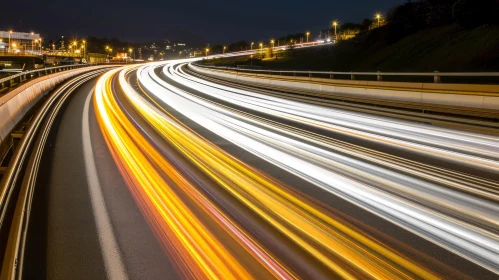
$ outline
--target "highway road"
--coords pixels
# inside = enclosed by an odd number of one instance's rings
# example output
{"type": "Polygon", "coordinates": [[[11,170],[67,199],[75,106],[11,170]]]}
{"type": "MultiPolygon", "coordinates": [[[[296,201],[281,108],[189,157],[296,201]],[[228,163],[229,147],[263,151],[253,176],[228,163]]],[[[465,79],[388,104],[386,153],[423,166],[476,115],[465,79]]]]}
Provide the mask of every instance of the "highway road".
{"type": "Polygon", "coordinates": [[[154,279],[202,278],[235,279],[329,279],[348,278],[497,279],[499,271],[499,138],[495,136],[383,116],[340,108],[317,99],[302,99],[290,94],[216,80],[193,73],[187,66],[191,59],[118,68],[85,83],[74,92],[56,120],[43,155],[35,192],[27,242],[24,268],[25,278],[72,279],[154,279]]]}

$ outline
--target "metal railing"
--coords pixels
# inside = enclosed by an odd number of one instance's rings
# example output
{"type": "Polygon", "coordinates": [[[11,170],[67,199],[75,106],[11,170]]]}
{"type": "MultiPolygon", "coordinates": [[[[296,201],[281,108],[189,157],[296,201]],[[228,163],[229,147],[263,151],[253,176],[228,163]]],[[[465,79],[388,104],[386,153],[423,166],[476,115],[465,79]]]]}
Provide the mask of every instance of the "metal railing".
{"type": "Polygon", "coordinates": [[[356,80],[358,76],[364,77],[369,76],[376,77],[376,81],[383,81],[383,77],[433,77],[433,83],[441,83],[441,77],[494,77],[499,78],[499,72],[440,72],[436,71],[432,72],[361,72],[346,72],[324,71],[314,71],[292,70],[275,70],[253,69],[218,66],[212,66],[195,63],[194,66],[219,70],[226,70],[244,73],[261,73],[261,74],[289,76],[307,75],[310,77],[321,75],[328,75],[332,80],[336,76],[349,77],[350,80],[356,80]]]}
{"type": "Polygon", "coordinates": [[[0,91],[6,88],[23,82],[33,78],[39,77],[43,75],[59,72],[72,69],[85,67],[90,66],[85,64],[76,64],[74,65],[69,65],[53,67],[41,68],[23,72],[5,77],[5,78],[0,79],[0,91]]]}
{"type": "Polygon", "coordinates": [[[0,254],[0,279],[22,279],[23,267],[27,235],[33,197],[38,172],[41,165],[42,155],[48,141],[49,133],[62,105],[73,91],[86,81],[98,76],[108,69],[98,69],[84,75],[74,78],[56,90],[37,112],[15,151],[4,177],[0,182],[0,246],[4,248],[4,252],[0,254]],[[5,222],[12,216],[11,223],[5,222]]]}

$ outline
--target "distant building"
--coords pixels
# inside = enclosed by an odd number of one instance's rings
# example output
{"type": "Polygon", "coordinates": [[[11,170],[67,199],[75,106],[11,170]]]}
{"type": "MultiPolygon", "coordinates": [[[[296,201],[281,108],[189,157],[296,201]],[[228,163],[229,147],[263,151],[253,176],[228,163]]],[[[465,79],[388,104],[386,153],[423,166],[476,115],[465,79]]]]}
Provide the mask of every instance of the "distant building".
{"type": "Polygon", "coordinates": [[[0,31],[0,41],[2,44],[3,48],[0,48],[0,52],[5,52],[9,51],[9,40],[10,42],[10,51],[14,53],[39,53],[41,44],[41,39],[40,34],[36,33],[13,32],[7,31],[0,31]]]}
{"type": "Polygon", "coordinates": [[[2,41],[4,40],[0,41],[0,53],[8,51],[7,50],[8,46],[7,47],[8,43],[4,42],[2,41]]]}

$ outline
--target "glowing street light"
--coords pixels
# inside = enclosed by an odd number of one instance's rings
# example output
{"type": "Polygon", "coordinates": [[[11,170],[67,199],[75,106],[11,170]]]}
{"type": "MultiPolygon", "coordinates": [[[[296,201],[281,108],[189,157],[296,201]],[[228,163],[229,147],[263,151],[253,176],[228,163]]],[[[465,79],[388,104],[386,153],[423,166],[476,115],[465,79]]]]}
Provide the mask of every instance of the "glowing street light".
{"type": "Polygon", "coordinates": [[[338,23],[339,22],[335,21],[333,22],[334,32],[335,38],[337,35],[337,27],[338,23]]]}
{"type": "Polygon", "coordinates": [[[10,54],[11,50],[11,34],[14,32],[11,30],[9,30],[9,35],[8,40],[9,38],[8,47],[9,45],[8,51],[10,54]]]}
{"type": "Polygon", "coordinates": [[[107,51],[108,55],[110,55],[112,50],[109,46],[105,46],[105,48],[107,51]]]}
{"type": "Polygon", "coordinates": [[[251,42],[251,50],[252,50],[254,43],[255,42],[251,42]]]}
{"type": "Polygon", "coordinates": [[[227,47],[225,46],[223,46],[223,54],[224,54],[227,47]]]}
{"type": "Polygon", "coordinates": [[[306,41],[309,42],[309,38],[310,32],[306,32],[306,41]]]}
{"type": "Polygon", "coordinates": [[[275,41],[273,39],[269,42],[272,44],[272,48],[274,48],[275,41]]]}
{"type": "Polygon", "coordinates": [[[263,43],[260,43],[259,45],[260,47],[261,56],[263,59],[263,43]]]}
{"type": "Polygon", "coordinates": [[[87,56],[86,55],[86,40],[82,40],[82,45],[83,53],[83,57],[87,56]]]}
{"type": "Polygon", "coordinates": [[[205,56],[208,56],[209,50],[209,48],[206,48],[205,51],[205,56]]]}
{"type": "Polygon", "coordinates": [[[33,41],[34,32],[32,32],[30,33],[31,37],[30,35],[31,39],[31,44],[32,42],[31,48],[31,52],[35,51],[34,50],[34,39],[33,41]]]}
{"type": "Polygon", "coordinates": [[[378,23],[378,27],[380,27],[380,22],[381,16],[378,12],[378,14],[376,14],[376,16],[378,23]]]}

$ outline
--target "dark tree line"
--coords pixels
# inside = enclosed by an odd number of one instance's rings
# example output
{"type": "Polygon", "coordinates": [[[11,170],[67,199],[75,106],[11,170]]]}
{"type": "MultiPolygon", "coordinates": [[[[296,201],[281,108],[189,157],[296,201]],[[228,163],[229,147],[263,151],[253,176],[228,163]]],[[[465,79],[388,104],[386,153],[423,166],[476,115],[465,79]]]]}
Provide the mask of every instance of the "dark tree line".
{"type": "Polygon", "coordinates": [[[419,1],[409,1],[390,10],[387,16],[388,21],[392,24],[404,25],[408,28],[421,28],[434,26],[438,26],[456,23],[465,26],[473,26],[485,24],[494,24],[499,23],[499,0],[421,0],[419,1]]]}

